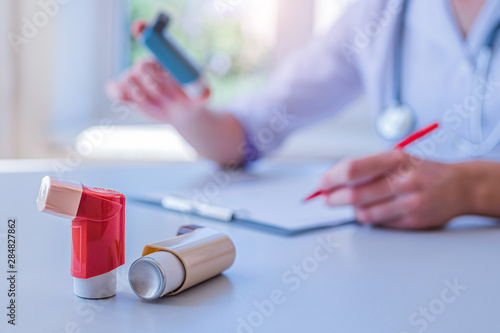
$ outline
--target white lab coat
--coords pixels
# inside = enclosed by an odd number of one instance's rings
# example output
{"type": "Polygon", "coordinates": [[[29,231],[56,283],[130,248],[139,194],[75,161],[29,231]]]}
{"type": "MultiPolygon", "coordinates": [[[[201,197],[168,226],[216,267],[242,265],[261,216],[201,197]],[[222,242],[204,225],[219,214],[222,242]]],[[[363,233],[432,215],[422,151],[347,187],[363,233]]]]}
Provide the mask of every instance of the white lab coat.
{"type": "MultiPolygon", "coordinates": [[[[229,110],[239,119],[246,131],[249,142],[262,155],[276,148],[289,133],[296,129],[334,115],[362,94],[366,94],[373,119],[387,105],[393,100],[394,80],[394,51],[396,31],[400,28],[401,0],[360,0],[349,7],[343,16],[326,35],[315,38],[300,50],[289,56],[274,74],[263,90],[239,100],[229,110]]],[[[440,122],[442,129],[406,149],[411,153],[424,158],[449,162],[476,159],[456,148],[456,137],[462,137],[471,142],[479,143],[490,135],[494,128],[500,121],[500,47],[497,48],[489,75],[489,83],[474,87],[475,64],[479,51],[494,28],[500,21],[500,0],[486,0],[484,5],[466,39],[462,37],[450,0],[410,0],[405,20],[405,29],[402,50],[402,100],[413,108],[417,116],[417,129],[436,121],[440,122]],[[478,114],[473,110],[481,95],[474,91],[479,89],[487,93],[481,122],[484,138],[470,131],[471,114],[478,114]]],[[[500,144],[481,158],[500,161],[500,144]]],[[[387,142],[388,148],[395,143],[387,142]]]]}

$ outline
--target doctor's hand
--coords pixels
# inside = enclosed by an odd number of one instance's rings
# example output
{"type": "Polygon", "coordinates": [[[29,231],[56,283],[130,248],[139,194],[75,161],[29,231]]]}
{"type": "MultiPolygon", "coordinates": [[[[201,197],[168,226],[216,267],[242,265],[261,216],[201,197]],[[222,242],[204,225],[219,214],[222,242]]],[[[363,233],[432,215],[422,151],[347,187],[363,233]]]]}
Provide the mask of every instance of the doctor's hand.
{"type": "Polygon", "coordinates": [[[124,72],[117,80],[109,82],[106,86],[106,92],[111,99],[126,102],[131,104],[146,114],[159,121],[181,126],[188,123],[194,118],[206,110],[207,99],[193,100],[188,98],[171,76],[153,59],[144,59],[138,61],[129,69],[124,72]]]}
{"type": "Polygon", "coordinates": [[[320,181],[320,190],[331,190],[339,186],[343,186],[325,196],[326,204],[331,206],[346,205],[353,205],[358,223],[391,228],[412,229],[424,229],[442,227],[453,218],[470,212],[470,199],[467,193],[471,191],[464,182],[462,168],[457,164],[443,164],[417,158],[407,154],[400,150],[394,150],[365,158],[341,161],[325,174],[320,181]]]}

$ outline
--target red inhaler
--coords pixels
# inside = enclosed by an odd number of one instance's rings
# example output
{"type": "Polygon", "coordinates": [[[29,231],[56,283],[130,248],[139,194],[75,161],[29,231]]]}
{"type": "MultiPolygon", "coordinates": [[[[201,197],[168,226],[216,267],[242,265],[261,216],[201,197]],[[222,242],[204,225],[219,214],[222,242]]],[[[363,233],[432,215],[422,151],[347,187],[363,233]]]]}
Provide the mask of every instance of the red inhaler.
{"type": "Polygon", "coordinates": [[[42,181],[37,201],[38,209],[43,212],[72,219],[71,274],[74,278],[74,293],[78,296],[83,298],[98,299],[111,297],[116,294],[116,268],[124,264],[125,258],[125,196],[115,191],[97,188],[88,188],[79,182],[46,176],[42,181]]]}

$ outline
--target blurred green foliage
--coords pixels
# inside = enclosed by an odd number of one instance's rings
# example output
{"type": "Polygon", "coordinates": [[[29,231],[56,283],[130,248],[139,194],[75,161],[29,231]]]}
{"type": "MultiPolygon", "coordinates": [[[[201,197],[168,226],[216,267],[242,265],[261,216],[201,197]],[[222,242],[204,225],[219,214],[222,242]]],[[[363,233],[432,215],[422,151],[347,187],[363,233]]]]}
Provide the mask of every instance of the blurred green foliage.
{"type": "MultiPolygon", "coordinates": [[[[259,86],[265,81],[270,55],[270,51],[255,39],[244,35],[239,21],[231,15],[220,17],[216,12],[214,6],[216,0],[129,0],[131,7],[131,23],[138,18],[152,23],[160,11],[167,13],[171,18],[169,31],[187,51],[205,70],[206,75],[213,89],[213,104],[218,105],[225,104],[236,95],[248,90],[252,90],[259,86]]],[[[131,38],[131,60],[133,61],[148,54],[147,50],[131,38]]]]}

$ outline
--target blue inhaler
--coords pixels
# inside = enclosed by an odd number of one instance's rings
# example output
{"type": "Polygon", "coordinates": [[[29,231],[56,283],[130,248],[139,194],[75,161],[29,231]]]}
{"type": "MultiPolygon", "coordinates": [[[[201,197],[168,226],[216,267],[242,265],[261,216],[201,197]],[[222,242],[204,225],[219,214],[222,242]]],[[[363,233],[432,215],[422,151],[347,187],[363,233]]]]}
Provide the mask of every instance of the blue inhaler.
{"type": "Polygon", "coordinates": [[[201,72],[195,64],[182,49],[173,39],[173,37],[163,32],[171,19],[165,14],[161,12],[158,16],[154,25],[150,26],[141,27],[137,39],[145,45],[156,57],[163,66],[175,79],[186,95],[192,99],[201,99],[208,98],[210,91],[205,81],[201,72]]]}

